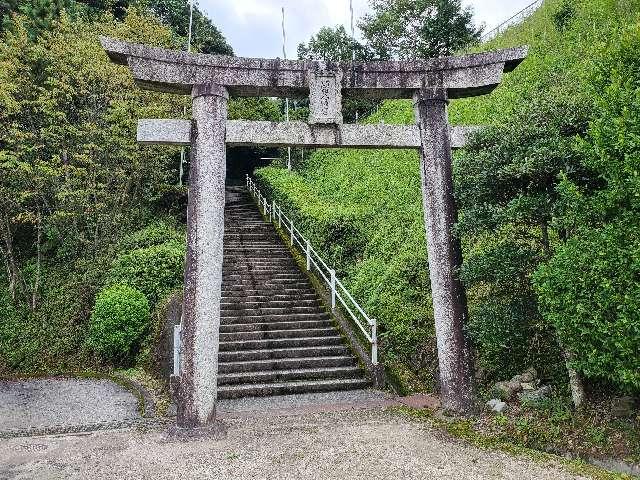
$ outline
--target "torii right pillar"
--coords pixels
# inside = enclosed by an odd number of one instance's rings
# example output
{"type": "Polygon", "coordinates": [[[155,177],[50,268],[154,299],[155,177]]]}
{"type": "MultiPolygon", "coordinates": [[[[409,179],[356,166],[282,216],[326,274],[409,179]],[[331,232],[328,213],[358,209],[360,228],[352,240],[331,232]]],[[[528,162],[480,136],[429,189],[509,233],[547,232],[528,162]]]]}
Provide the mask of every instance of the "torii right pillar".
{"type": "Polygon", "coordinates": [[[444,409],[463,413],[473,411],[474,405],[473,358],[469,339],[465,330],[468,314],[465,290],[459,278],[459,271],[462,261],[461,244],[452,231],[457,218],[453,187],[452,150],[447,110],[448,100],[446,89],[429,87],[418,90],[414,96],[415,117],[419,127],[421,142],[421,180],[429,265],[440,373],[441,401],[444,409]]]}

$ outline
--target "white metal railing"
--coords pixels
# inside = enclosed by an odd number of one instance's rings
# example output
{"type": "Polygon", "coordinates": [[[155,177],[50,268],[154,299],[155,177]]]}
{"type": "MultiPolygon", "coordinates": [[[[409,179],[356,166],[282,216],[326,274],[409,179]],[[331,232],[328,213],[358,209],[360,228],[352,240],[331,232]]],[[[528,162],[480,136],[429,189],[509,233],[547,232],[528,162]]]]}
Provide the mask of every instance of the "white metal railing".
{"type": "Polygon", "coordinates": [[[250,193],[255,200],[265,217],[289,233],[289,245],[300,249],[306,255],[306,271],[317,273],[327,285],[331,298],[331,309],[335,310],[339,302],[360,330],[371,346],[371,362],[375,367],[378,363],[377,321],[369,317],[337,277],[334,269],[328,266],[315,250],[310,243],[295,226],[293,220],[285,215],[280,206],[273,200],[269,202],[248,174],[246,180],[246,185],[250,193]]]}
{"type": "Polygon", "coordinates": [[[544,0],[536,0],[514,15],[493,29],[482,35],[481,42],[488,42],[510,27],[520,23],[537,10],[542,4],[544,0]]]}

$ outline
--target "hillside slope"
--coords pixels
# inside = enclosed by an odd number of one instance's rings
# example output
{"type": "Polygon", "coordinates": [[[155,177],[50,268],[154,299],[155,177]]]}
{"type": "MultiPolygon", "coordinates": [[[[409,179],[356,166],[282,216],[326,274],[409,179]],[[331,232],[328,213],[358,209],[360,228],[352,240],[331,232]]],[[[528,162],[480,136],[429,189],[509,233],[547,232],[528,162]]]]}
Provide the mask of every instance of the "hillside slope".
{"type": "MultiPolygon", "coordinates": [[[[272,166],[258,170],[255,175],[270,194],[292,212],[304,232],[326,257],[338,267],[338,273],[367,310],[381,323],[384,355],[387,364],[406,365],[419,376],[423,387],[434,388],[436,358],[421,199],[418,155],[408,151],[382,151],[327,150],[316,152],[292,173],[272,166]]],[[[624,27],[637,21],[640,5],[637,0],[584,0],[580,1],[548,0],[530,18],[478,49],[489,50],[526,44],[530,46],[530,57],[506,78],[502,86],[489,96],[453,101],[450,110],[450,123],[461,125],[501,125],[518,120],[522,126],[536,110],[535,106],[555,102],[568,116],[577,115],[576,123],[584,124],[589,115],[590,104],[587,84],[595,59],[613,45],[624,27]]],[[[563,376],[560,356],[548,357],[549,352],[558,350],[552,335],[540,319],[529,277],[537,262],[523,273],[526,291],[512,293],[489,305],[485,300],[493,293],[491,282],[485,279],[469,286],[471,326],[479,351],[480,365],[488,369],[488,377],[510,374],[531,363],[540,362],[546,377],[563,376]],[[506,333],[501,337],[484,341],[488,331],[503,328],[506,333]]],[[[411,103],[407,101],[387,101],[366,121],[408,125],[414,121],[411,103]]],[[[493,235],[487,232],[464,235],[465,257],[487,243],[497,244],[497,238],[513,235],[513,231],[493,235]]],[[[464,183],[465,175],[457,161],[457,183],[464,183]]],[[[500,257],[493,266],[500,268],[500,257]]]]}

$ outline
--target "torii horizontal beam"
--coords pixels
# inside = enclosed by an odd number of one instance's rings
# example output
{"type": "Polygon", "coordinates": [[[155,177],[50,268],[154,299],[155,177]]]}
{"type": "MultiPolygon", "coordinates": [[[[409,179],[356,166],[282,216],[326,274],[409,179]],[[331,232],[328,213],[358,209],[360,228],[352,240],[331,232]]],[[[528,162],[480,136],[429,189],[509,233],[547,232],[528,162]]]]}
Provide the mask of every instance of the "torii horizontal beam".
{"type": "Polygon", "coordinates": [[[391,61],[327,63],[307,60],[260,59],[189,53],[125,42],[102,36],[101,43],[112,61],[129,67],[135,80],[142,88],[172,93],[190,94],[195,84],[211,83],[226,86],[231,96],[272,96],[276,97],[309,96],[309,71],[328,70],[338,75],[343,97],[396,98],[412,98],[416,90],[427,88],[441,88],[447,91],[448,98],[470,97],[489,93],[499,85],[504,73],[515,69],[527,55],[528,47],[518,47],[491,52],[406,62],[391,61]]]}
{"type": "MultiPolygon", "coordinates": [[[[421,149],[420,130],[417,125],[357,124],[345,124],[333,126],[321,125],[310,125],[301,121],[285,122],[226,120],[226,145],[231,146],[250,146],[255,145],[277,147],[295,146],[313,148],[356,148],[421,149]]],[[[137,140],[143,144],[181,145],[186,146],[191,144],[192,121],[176,119],[143,119],[138,121],[137,140]]],[[[452,148],[463,148],[471,134],[480,127],[451,127],[451,140],[452,148]]]]}

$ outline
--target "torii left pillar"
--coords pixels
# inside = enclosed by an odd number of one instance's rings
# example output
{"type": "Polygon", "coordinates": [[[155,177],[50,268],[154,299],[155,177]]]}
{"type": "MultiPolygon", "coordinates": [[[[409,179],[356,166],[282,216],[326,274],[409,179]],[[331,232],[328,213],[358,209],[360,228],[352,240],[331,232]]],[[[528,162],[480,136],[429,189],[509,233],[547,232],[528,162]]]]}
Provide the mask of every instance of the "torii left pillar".
{"type": "Polygon", "coordinates": [[[226,165],[226,129],[228,93],[225,87],[214,84],[201,84],[193,86],[193,114],[191,138],[191,153],[187,216],[187,246],[181,344],[180,378],[177,386],[178,404],[177,421],[178,427],[189,428],[205,427],[214,423],[216,413],[220,310],[222,278],[226,165]]]}

